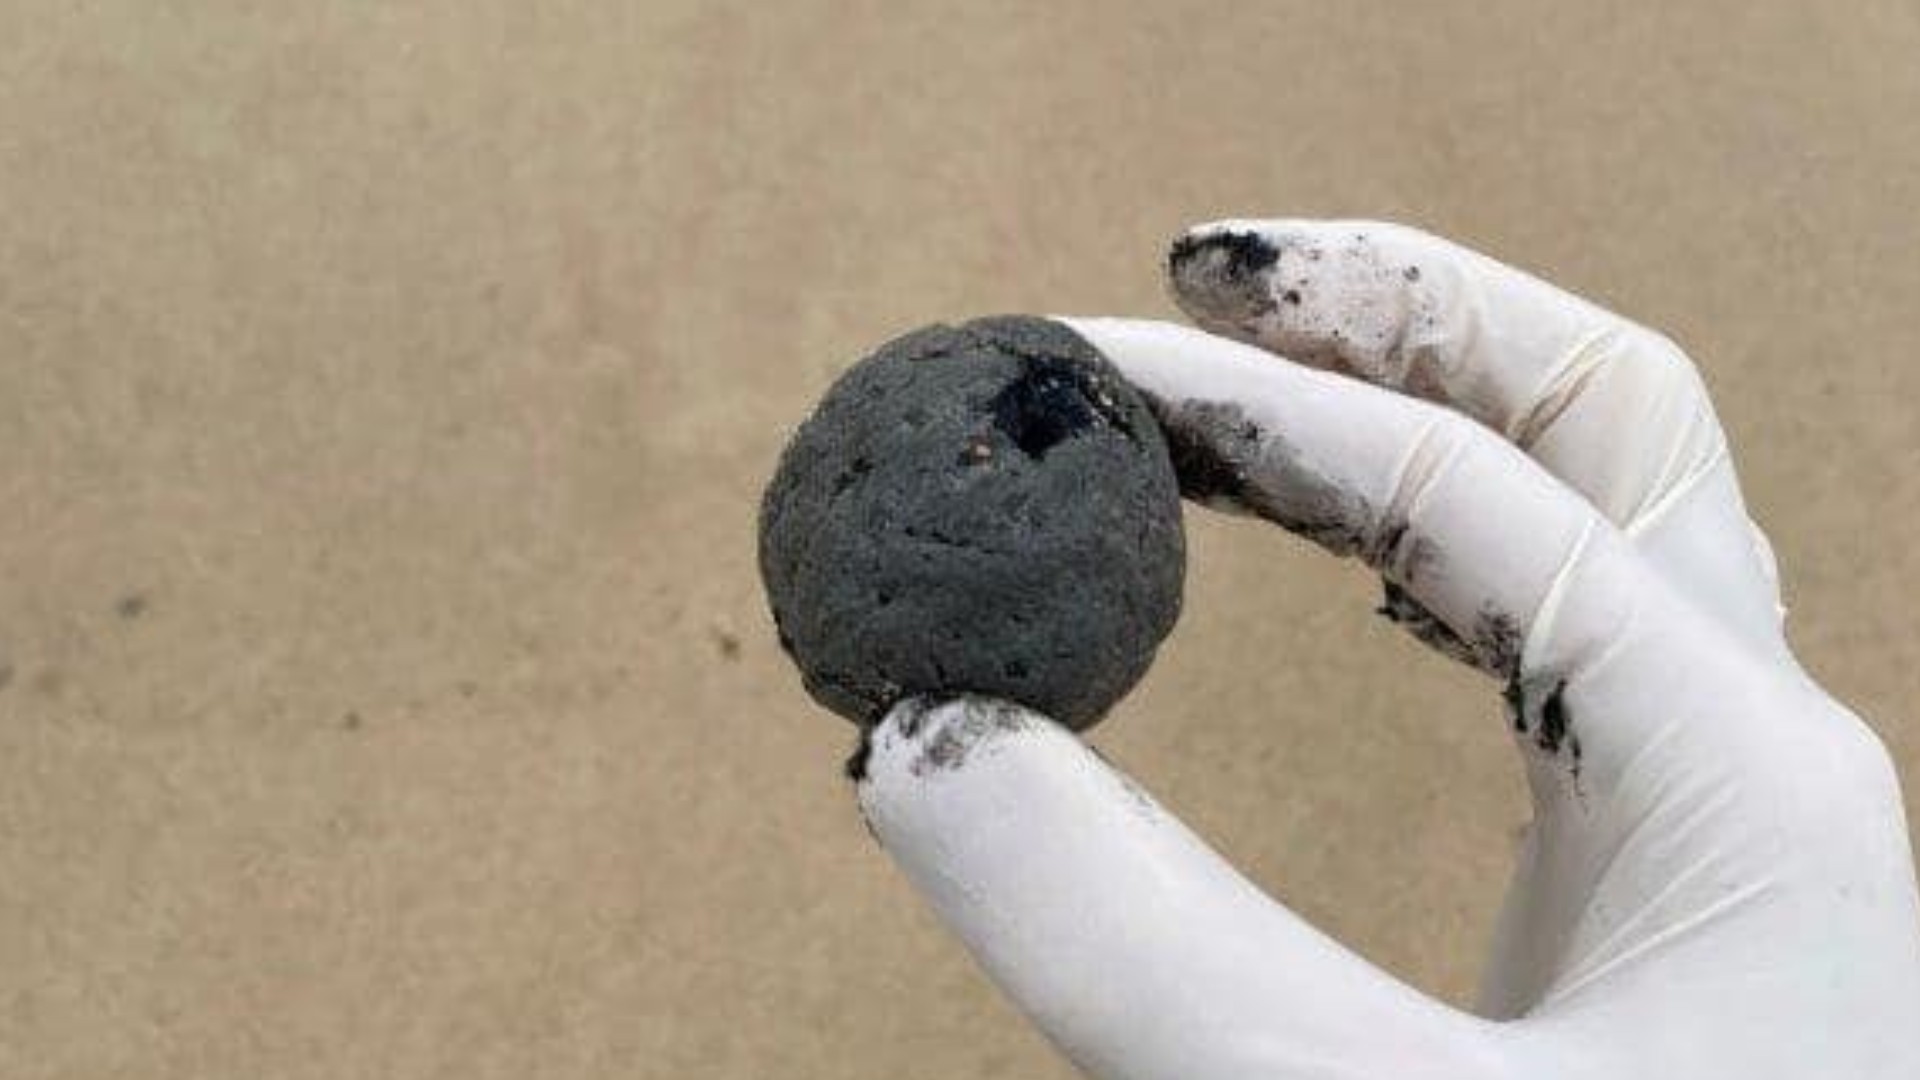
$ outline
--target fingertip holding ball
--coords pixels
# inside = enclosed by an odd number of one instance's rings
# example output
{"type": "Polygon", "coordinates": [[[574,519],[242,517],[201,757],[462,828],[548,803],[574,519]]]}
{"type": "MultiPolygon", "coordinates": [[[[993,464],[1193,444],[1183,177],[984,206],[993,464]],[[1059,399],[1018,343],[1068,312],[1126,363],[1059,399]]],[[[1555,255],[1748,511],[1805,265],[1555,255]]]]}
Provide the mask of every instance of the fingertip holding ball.
{"type": "Polygon", "coordinates": [[[781,639],[816,701],[868,728],[904,698],[983,695],[1020,703],[1079,731],[1098,721],[1142,676],[1179,612],[1185,560],[1178,487],[1166,445],[1144,401],[1091,345],[1063,324],[1036,317],[1005,316],[918,329],[883,346],[840,377],[789,444],[762,501],[759,564],[781,639]]]}

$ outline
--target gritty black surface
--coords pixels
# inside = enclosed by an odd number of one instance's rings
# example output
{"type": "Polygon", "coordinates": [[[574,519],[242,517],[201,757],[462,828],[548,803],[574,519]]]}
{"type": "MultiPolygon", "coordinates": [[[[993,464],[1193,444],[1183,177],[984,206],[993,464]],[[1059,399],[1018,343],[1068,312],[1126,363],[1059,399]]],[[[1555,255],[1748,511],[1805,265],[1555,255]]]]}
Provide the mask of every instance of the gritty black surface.
{"type": "Polygon", "coordinates": [[[1027,705],[1077,730],[1094,724],[1140,677],[1178,616],[1185,561],[1178,488],[1165,442],[1143,402],[1092,347],[1060,323],[1029,317],[1001,317],[917,330],[884,346],[840,378],[788,446],[762,503],[759,562],[782,644],[797,663],[809,693],[824,706],[868,726],[904,697],[982,694],[1027,705]]]}

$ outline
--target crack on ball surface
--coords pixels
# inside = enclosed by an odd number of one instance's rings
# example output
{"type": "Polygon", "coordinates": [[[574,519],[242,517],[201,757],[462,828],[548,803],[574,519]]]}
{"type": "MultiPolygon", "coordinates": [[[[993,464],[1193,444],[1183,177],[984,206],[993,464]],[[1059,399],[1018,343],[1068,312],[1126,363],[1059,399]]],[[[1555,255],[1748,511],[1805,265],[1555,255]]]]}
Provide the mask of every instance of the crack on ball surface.
{"type": "Polygon", "coordinates": [[[1097,426],[1112,426],[1110,397],[1103,408],[1085,367],[1051,357],[1035,357],[1024,360],[1024,373],[997,394],[990,405],[994,426],[1028,457],[1039,459],[1058,444],[1097,426]]]}

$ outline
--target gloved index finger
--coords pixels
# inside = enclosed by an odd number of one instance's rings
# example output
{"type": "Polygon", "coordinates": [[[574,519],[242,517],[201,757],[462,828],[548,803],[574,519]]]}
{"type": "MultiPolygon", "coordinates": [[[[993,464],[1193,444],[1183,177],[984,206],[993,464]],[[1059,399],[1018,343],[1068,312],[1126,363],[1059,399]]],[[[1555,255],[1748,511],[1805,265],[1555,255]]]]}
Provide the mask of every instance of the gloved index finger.
{"type": "Polygon", "coordinates": [[[1341,555],[1362,557],[1459,638],[1464,647],[1447,650],[1506,680],[1518,674],[1524,648],[1552,594],[1576,561],[1604,563],[1639,578],[1638,561],[1621,559],[1625,544],[1591,506],[1518,450],[1456,412],[1323,371],[1287,363],[1249,345],[1180,325],[1146,320],[1070,318],[1062,320],[1103,353],[1151,401],[1169,443],[1185,495],[1211,505],[1248,511],[1341,555]]]}

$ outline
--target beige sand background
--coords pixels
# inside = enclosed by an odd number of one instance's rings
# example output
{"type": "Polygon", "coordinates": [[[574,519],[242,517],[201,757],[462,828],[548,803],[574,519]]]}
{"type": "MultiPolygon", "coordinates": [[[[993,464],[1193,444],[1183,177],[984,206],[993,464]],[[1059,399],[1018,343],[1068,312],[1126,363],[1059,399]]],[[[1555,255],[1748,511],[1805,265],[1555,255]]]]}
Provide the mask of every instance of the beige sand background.
{"type": "MultiPolygon", "coordinates": [[[[0,1068],[4,1078],[1065,1077],[1069,1073],[969,966],[862,832],[838,773],[849,730],[808,705],[771,639],[752,565],[755,500],[784,436],[838,369],[875,341],[925,319],[1021,309],[1171,315],[1155,275],[1162,243],[1188,219],[1268,212],[1397,216],[1468,240],[1671,331],[1701,358],[1784,566],[1800,652],[1836,693],[1875,719],[1912,779],[1920,778],[1920,548],[1920,63],[1920,10],[1910,3],[1419,4],[647,3],[121,3],[0,3],[0,1068]]],[[[1097,740],[1264,884],[1386,967],[1456,1002],[1467,998],[1524,806],[1491,690],[1373,619],[1370,578],[1273,532],[1194,514],[1188,613],[1158,667],[1097,740]]]]}

